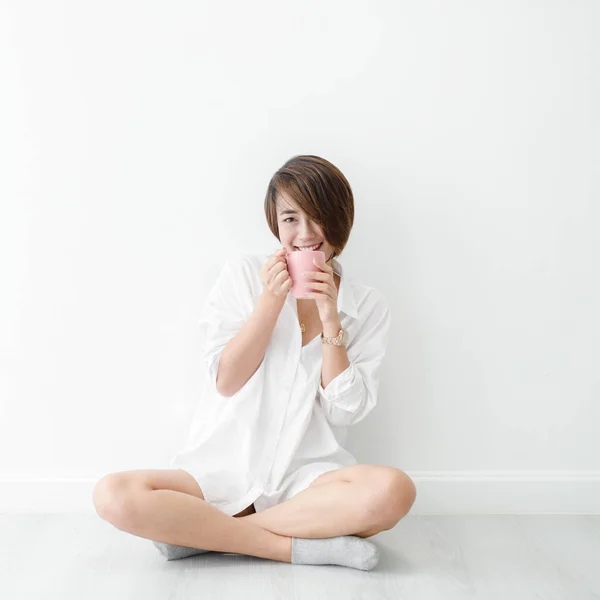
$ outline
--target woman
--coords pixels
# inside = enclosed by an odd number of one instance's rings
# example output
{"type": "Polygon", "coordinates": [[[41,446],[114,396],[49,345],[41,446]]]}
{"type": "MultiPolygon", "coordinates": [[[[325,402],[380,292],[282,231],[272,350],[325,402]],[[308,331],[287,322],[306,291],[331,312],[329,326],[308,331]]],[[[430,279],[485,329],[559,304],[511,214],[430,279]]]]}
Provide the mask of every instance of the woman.
{"type": "Polygon", "coordinates": [[[268,186],[264,207],[269,228],[284,247],[271,256],[251,254],[227,262],[204,304],[200,325],[206,336],[204,355],[207,379],[203,400],[195,415],[185,447],[171,460],[171,469],[123,471],[106,475],[94,488],[94,504],[99,515],[119,529],[152,540],[169,561],[210,551],[238,553],[298,564],[338,564],[369,571],[378,561],[377,547],[365,538],[394,526],[410,509],[416,497],[415,485],[405,473],[393,467],[361,464],[344,448],[347,427],[365,418],[377,402],[380,369],[386,350],[391,320],[386,298],[376,290],[350,279],[337,259],[347,243],[354,220],[354,198],[348,181],[332,163],[313,155],[295,156],[274,174],[268,186]],[[285,255],[316,248],[326,254],[326,263],[305,274],[311,292],[309,298],[296,299],[290,294],[291,282],[285,255]]]}

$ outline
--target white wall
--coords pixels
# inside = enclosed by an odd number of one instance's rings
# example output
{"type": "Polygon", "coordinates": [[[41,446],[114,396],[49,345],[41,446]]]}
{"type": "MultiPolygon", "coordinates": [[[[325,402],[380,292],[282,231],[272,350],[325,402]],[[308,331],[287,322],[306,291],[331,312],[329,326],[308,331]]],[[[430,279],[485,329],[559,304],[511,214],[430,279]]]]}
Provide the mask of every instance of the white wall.
{"type": "Polygon", "coordinates": [[[200,306],[226,258],[248,252],[276,251],[277,244],[264,219],[263,199],[270,176],[293,154],[319,154],[343,169],[355,192],[356,222],[341,262],[354,277],[385,292],[393,307],[393,329],[376,412],[352,430],[350,448],[364,462],[394,465],[408,472],[419,485],[418,510],[588,510],[600,507],[600,282],[598,274],[600,213],[600,5],[594,1],[518,2],[240,2],[10,2],[0,5],[0,399],[0,508],[91,507],[90,486],[108,471],[164,467],[181,442],[198,398],[200,349],[195,326],[200,306]]]}

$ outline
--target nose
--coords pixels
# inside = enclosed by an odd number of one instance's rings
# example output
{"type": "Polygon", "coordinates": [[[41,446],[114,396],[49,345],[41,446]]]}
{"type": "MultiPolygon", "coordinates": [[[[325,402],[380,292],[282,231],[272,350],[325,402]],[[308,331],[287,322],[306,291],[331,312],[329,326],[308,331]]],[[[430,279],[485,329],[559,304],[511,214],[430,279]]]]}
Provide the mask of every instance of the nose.
{"type": "Polygon", "coordinates": [[[300,239],[310,239],[315,236],[312,234],[313,228],[312,224],[308,223],[305,223],[300,226],[300,239]]]}

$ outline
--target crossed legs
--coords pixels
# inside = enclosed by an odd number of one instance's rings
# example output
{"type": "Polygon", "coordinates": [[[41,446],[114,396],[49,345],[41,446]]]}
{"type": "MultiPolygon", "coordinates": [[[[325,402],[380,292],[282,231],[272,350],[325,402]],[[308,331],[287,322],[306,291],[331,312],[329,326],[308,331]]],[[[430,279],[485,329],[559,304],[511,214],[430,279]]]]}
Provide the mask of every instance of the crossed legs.
{"type": "Polygon", "coordinates": [[[291,563],[291,537],[318,538],[351,535],[366,537],[393,526],[410,510],[416,495],[414,485],[407,475],[395,468],[372,465],[353,465],[322,474],[306,489],[287,501],[260,513],[248,514],[248,509],[232,517],[205,502],[200,487],[190,474],[180,469],[126,471],[107,475],[96,484],[93,499],[98,515],[119,529],[150,540],[194,548],[243,554],[291,563]]]}
{"type": "Polygon", "coordinates": [[[393,527],[408,513],[416,498],[416,489],[411,479],[403,471],[385,466],[356,464],[324,473],[315,479],[310,486],[287,501],[261,512],[239,517],[243,521],[253,523],[280,535],[309,538],[326,538],[345,535],[353,535],[366,538],[393,527]]]}

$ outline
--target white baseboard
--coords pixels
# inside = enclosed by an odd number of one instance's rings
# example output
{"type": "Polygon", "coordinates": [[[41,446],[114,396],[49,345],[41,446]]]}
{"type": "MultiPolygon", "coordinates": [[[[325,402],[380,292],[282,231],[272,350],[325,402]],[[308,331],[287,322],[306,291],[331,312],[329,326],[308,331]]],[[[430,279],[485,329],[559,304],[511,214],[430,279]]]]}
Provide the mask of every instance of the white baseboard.
{"type": "MultiPolygon", "coordinates": [[[[417,499],[409,513],[418,515],[443,514],[600,514],[600,471],[556,471],[552,472],[532,471],[406,471],[417,487],[417,499]]],[[[9,514],[32,513],[84,513],[95,514],[92,496],[95,483],[101,478],[45,477],[12,476],[0,476],[0,513],[9,514]]]]}
{"type": "Polygon", "coordinates": [[[600,514],[600,471],[427,471],[407,472],[417,486],[417,499],[411,510],[412,514],[600,514]]]}

